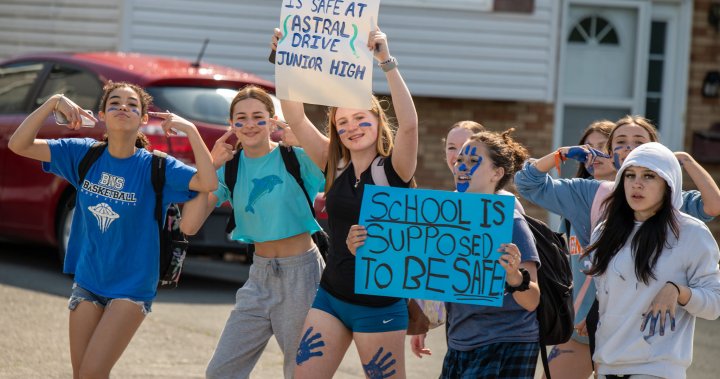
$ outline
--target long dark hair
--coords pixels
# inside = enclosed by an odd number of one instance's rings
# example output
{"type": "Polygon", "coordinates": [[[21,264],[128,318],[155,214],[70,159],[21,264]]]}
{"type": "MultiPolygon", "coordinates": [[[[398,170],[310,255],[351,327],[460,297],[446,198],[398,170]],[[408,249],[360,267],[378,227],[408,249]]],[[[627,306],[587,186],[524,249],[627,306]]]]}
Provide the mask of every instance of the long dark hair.
{"type": "MultiPolygon", "coordinates": [[[[624,186],[624,175],[622,182],[618,183],[614,191],[602,204],[604,211],[601,219],[606,219],[605,223],[602,227],[600,237],[586,249],[584,257],[594,251],[595,253],[592,257],[592,267],[585,273],[589,275],[601,275],[606,272],[611,261],[626,243],[634,228],[634,212],[627,202],[624,186]]],[[[651,279],[656,279],[654,268],[663,250],[668,244],[668,230],[672,231],[675,238],[679,238],[679,226],[672,203],[672,191],[666,182],[661,208],[652,216],[644,221],[632,239],[631,248],[635,263],[635,274],[637,278],[647,285],[651,279]]]]}

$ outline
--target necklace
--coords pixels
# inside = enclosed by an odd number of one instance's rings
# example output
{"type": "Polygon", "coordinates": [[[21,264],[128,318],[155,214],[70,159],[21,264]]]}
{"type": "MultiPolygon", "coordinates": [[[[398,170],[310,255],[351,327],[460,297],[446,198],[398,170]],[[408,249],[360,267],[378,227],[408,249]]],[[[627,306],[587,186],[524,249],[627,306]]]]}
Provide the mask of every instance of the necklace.
{"type": "Polygon", "coordinates": [[[355,182],[354,186],[356,189],[361,180],[360,178],[357,178],[355,182]]]}

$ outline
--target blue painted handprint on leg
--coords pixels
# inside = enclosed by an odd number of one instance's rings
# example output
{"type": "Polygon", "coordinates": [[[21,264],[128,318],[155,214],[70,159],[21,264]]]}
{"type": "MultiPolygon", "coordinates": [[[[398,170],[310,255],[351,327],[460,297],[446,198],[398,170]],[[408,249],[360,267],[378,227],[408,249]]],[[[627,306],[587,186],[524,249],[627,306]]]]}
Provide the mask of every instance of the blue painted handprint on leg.
{"type": "Polygon", "coordinates": [[[363,365],[364,370],[366,374],[369,379],[382,379],[387,378],[393,376],[397,371],[393,369],[391,372],[386,372],[395,365],[396,361],[392,356],[392,352],[389,352],[382,357],[378,362],[378,359],[384,350],[381,346],[378,351],[367,365],[363,365]],[[391,360],[387,362],[390,358],[391,360]]]}
{"type": "Polygon", "coordinates": [[[325,342],[321,340],[314,342],[322,337],[320,333],[316,333],[310,337],[309,337],[313,330],[313,327],[309,327],[302,338],[298,348],[296,359],[296,364],[300,365],[306,361],[313,357],[319,356],[323,356],[323,351],[312,351],[318,348],[325,346],[325,342]]]}

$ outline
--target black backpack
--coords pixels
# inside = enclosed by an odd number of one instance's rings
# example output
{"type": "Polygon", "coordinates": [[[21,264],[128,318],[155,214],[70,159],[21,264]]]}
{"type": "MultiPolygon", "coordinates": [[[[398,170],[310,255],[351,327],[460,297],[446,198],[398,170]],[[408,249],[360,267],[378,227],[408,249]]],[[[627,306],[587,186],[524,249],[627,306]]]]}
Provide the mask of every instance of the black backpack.
{"type": "MultiPolygon", "coordinates": [[[[159,263],[159,277],[158,288],[177,288],[188,246],[188,242],[185,235],[179,229],[181,215],[179,206],[173,203],[168,206],[166,217],[162,223],[162,193],[165,182],[166,153],[155,150],[153,154],[151,164],[151,180],[155,194],[155,218],[158,222],[160,246],[159,263]]],[[[81,188],[85,177],[90,168],[107,148],[107,144],[103,142],[92,145],[80,162],[78,169],[78,183],[81,188]]]]}
{"type": "MultiPolygon", "coordinates": [[[[291,146],[278,146],[287,172],[293,177],[302,190],[305,196],[312,214],[315,217],[313,202],[306,190],[304,184],[300,171],[300,164],[294,150],[291,146]]],[[[233,192],[237,179],[241,149],[238,149],[233,158],[225,164],[224,181],[229,190],[231,203],[233,192]]],[[[330,245],[329,237],[325,231],[319,230],[312,235],[312,238],[318,248],[323,260],[326,260],[330,245]]],[[[236,223],[233,210],[230,214],[225,232],[229,234],[235,229],[236,223]]]]}
{"type": "Polygon", "coordinates": [[[541,264],[537,274],[541,297],[536,313],[539,324],[540,350],[546,378],[550,379],[546,350],[546,346],[564,343],[571,338],[574,328],[573,283],[569,254],[563,235],[553,231],[543,222],[526,215],[524,216],[534,237],[541,264]]]}

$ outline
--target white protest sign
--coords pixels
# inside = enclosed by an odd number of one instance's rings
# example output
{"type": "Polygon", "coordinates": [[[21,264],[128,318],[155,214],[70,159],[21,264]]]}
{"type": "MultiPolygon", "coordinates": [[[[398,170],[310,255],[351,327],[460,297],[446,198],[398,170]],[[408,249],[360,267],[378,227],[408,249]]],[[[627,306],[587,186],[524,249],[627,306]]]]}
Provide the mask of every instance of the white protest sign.
{"type": "Polygon", "coordinates": [[[279,40],[276,55],[276,94],[279,98],[307,103],[361,109],[371,109],[373,53],[367,46],[370,31],[375,29],[379,8],[379,0],[350,1],[346,0],[283,0],[280,22],[280,27],[283,37],[279,40]]]}

